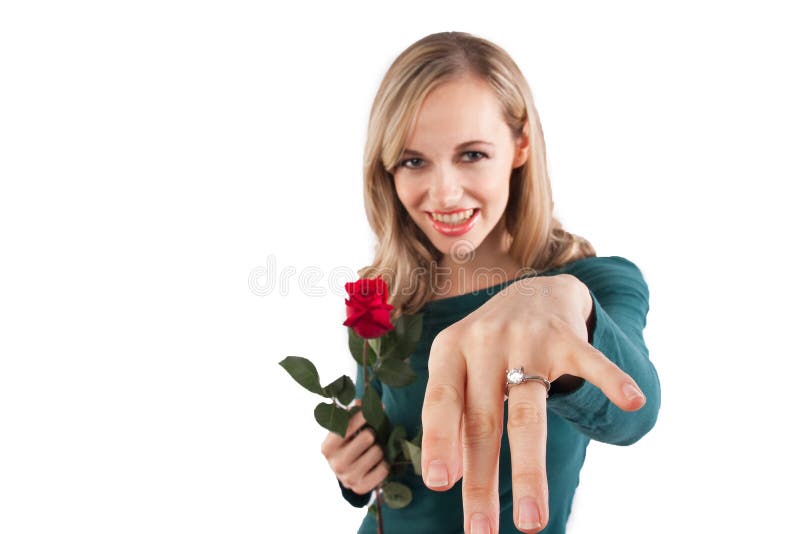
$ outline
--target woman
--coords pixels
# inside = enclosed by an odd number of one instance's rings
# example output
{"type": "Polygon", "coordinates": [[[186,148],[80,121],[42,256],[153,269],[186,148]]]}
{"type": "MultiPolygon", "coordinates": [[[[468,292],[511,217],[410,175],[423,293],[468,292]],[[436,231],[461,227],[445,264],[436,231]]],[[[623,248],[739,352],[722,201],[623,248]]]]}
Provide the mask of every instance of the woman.
{"type": "MultiPolygon", "coordinates": [[[[413,502],[399,511],[383,507],[384,533],[447,533],[564,532],[589,439],[626,446],[638,440],[654,426],[660,405],[660,384],[642,335],[649,306],[649,289],[637,265],[620,256],[598,257],[589,242],[564,230],[554,216],[542,131],[529,87],[517,66],[504,50],[485,40],[465,33],[445,32],[427,36],[410,46],[394,61],[381,84],[371,111],[365,157],[365,198],[368,220],[379,240],[373,264],[359,271],[361,279],[381,275],[390,286],[389,302],[398,314],[423,313],[423,335],[410,360],[418,379],[410,386],[394,389],[374,381],[390,420],[409,429],[422,428],[422,480],[409,469],[401,480],[413,489],[413,502]]],[[[368,504],[370,493],[390,472],[371,431],[358,432],[364,421],[360,415],[352,420],[345,439],[330,433],[321,448],[338,478],[343,496],[356,507],[368,504]]],[[[367,513],[358,532],[376,532],[374,517],[367,513]]],[[[364,392],[361,368],[357,372],[357,398],[364,392]]]]}

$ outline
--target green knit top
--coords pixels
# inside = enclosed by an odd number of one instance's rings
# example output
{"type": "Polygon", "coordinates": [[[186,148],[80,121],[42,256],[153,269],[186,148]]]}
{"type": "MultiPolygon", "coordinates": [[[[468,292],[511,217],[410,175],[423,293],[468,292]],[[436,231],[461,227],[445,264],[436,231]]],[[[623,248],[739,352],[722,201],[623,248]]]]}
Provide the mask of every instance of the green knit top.
{"type": "MultiPolygon", "coordinates": [[[[574,261],[558,268],[536,274],[528,274],[473,292],[428,302],[420,311],[423,315],[422,337],[409,360],[418,378],[410,385],[400,388],[389,387],[373,380],[372,384],[380,394],[387,415],[393,424],[403,424],[411,437],[416,435],[421,425],[421,412],[428,376],[427,362],[432,341],[439,332],[472,312],[509,284],[521,278],[569,273],[580,279],[589,289],[593,303],[593,320],[589,321],[589,342],[634,379],[647,398],[646,404],[638,411],[626,412],[618,408],[594,385],[584,380],[576,390],[565,393],[551,392],[547,401],[547,430],[546,465],[549,496],[549,521],[542,534],[564,534],[589,439],[611,444],[628,445],[635,443],[655,425],[660,407],[660,382],[643,337],[649,305],[649,290],[641,271],[634,263],[620,256],[600,257],[595,256],[574,261]]],[[[464,533],[461,479],[448,491],[440,492],[429,490],[409,466],[399,480],[412,489],[413,500],[407,507],[395,510],[383,505],[382,514],[385,534],[464,533]]],[[[504,430],[500,448],[499,469],[500,534],[519,532],[513,523],[513,510],[510,447],[504,430]]],[[[359,495],[338,483],[343,497],[353,506],[363,507],[370,503],[372,493],[359,495]]],[[[375,518],[367,512],[358,529],[359,534],[377,532],[375,518]]],[[[362,366],[357,366],[356,397],[363,395],[362,366]]],[[[503,429],[509,413],[505,402],[503,429]]]]}

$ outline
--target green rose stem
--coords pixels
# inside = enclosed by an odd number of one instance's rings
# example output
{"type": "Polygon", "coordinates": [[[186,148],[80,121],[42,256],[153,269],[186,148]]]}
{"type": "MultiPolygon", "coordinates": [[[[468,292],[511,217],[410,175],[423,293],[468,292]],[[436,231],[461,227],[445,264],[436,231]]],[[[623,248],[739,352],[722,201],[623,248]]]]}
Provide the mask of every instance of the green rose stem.
{"type": "MultiPolygon", "coordinates": [[[[382,515],[382,498],[380,486],[374,490],[376,495],[377,507],[377,530],[378,534],[383,534],[382,515]]],[[[368,342],[364,338],[362,354],[362,366],[364,390],[370,382],[367,373],[367,366],[368,360],[367,356],[368,346],[368,342]]]]}

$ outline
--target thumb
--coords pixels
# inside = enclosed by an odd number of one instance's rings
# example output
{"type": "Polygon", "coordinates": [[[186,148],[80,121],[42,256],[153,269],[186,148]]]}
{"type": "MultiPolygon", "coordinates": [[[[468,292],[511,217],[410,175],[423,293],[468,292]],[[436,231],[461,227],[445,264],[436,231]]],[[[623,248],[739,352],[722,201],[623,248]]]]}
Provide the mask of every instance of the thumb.
{"type": "Polygon", "coordinates": [[[361,406],[362,403],[360,397],[359,399],[355,399],[355,403],[357,406],[361,406]]]}

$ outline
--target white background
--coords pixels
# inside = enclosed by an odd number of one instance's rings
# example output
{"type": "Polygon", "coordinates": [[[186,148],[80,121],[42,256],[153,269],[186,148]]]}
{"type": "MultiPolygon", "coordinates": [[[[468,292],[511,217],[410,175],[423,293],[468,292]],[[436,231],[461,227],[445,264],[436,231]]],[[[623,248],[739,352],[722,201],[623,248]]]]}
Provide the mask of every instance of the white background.
{"type": "Polygon", "coordinates": [[[796,255],[798,156],[798,19],[787,2],[602,2],[296,3],[290,8],[259,2],[3,2],[0,17],[0,532],[171,533],[354,532],[366,510],[349,507],[319,449],[326,432],[312,418],[317,398],[303,390],[277,365],[285,355],[304,355],[317,363],[324,383],[356,370],[346,348],[343,284],[370,260],[374,242],[364,215],[361,166],[369,108],[383,74],[401,50],[428,33],[459,29],[487,38],[506,48],[527,76],[543,123],[557,214],[567,229],[591,240],[600,255],[623,255],[641,267],[652,295],[645,337],[662,382],[662,406],[657,426],[633,447],[590,444],[568,531],[572,533],[787,532],[795,524],[797,461],[790,438],[796,421],[797,313],[796,255]],[[272,286],[255,292],[251,275],[270,267],[272,286]],[[300,273],[319,272],[320,281],[300,280],[300,273]]]}

